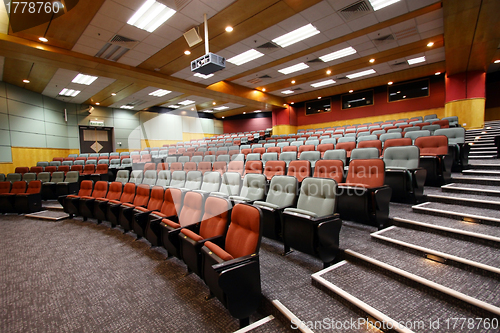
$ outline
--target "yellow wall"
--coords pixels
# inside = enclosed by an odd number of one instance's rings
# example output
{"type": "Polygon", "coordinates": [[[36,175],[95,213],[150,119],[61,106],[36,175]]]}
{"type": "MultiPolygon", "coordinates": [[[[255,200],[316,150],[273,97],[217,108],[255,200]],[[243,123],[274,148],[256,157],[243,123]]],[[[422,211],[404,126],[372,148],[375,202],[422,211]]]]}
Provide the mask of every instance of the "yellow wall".
{"type": "Polygon", "coordinates": [[[359,124],[371,122],[383,121],[391,119],[409,118],[420,116],[424,117],[425,115],[432,114],[437,114],[437,118],[441,118],[445,117],[445,112],[444,108],[434,108],[436,109],[431,109],[419,111],[406,112],[369,117],[349,119],[349,120],[336,121],[312,124],[297,126],[285,125],[273,126],[273,135],[277,135],[295,133],[300,129],[319,128],[348,125],[353,124],[359,124]]]}
{"type": "MultiPolygon", "coordinates": [[[[164,145],[176,144],[181,141],[179,140],[141,140],[141,148],[152,147],[161,147],[164,145]]],[[[182,142],[188,142],[192,140],[199,140],[203,139],[207,137],[211,137],[218,134],[196,133],[191,133],[183,132],[183,138],[182,142]]],[[[125,151],[129,151],[127,150],[122,150],[125,151]]]]}
{"type": "Polygon", "coordinates": [[[484,127],[485,113],[485,98],[470,98],[472,99],[467,99],[452,101],[445,104],[445,116],[458,116],[459,122],[464,128],[469,129],[476,129],[484,127]]]}
{"type": "Polygon", "coordinates": [[[36,166],[37,161],[51,161],[55,157],[66,157],[70,154],[78,154],[80,150],[76,149],[64,149],[42,148],[32,148],[16,147],[12,147],[12,163],[0,163],[0,172],[5,174],[14,172],[15,168],[19,166],[28,166],[26,167],[36,166]]]}

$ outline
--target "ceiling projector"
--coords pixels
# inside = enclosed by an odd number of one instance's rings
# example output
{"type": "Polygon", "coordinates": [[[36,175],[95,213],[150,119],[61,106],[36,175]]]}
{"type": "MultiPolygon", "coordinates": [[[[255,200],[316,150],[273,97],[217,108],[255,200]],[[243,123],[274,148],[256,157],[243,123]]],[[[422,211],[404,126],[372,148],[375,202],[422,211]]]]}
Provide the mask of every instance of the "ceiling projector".
{"type": "Polygon", "coordinates": [[[223,69],[225,68],[225,58],[220,56],[213,53],[208,53],[192,61],[191,64],[191,71],[199,73],[204,75],[208,75],[223,69]]]}

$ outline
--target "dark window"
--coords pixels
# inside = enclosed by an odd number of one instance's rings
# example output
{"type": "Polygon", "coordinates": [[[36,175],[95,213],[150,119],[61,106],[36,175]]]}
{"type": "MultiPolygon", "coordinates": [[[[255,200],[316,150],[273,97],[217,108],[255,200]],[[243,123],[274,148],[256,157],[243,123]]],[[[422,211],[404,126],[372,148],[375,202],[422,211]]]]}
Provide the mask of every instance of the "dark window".
{"type": "Polygon", "coordinates": [[[369,105],[373,105],[373,90],[367,90],[367,91],[345,94],[347,95],[342,95],[342,109],[347,109],[365,106],[369,105]]]}
{"type": "Polygon", "coordinates": [[[330,112],[331,110],[331,103],[330,98],[326,98],[319,100],[310,102],[306,102],[305,105],[306,115],[316,114],[321,113],[330,112]]]}
{"type": "Polygon", "coordinates": [[[414,81],[406,83],[396,84],[388,86],[388,101],[390,102],[403,100],[408,99],[421,97],[425,97],[429,96],[429,82],[428,78],[423,80],[414,81]]]}

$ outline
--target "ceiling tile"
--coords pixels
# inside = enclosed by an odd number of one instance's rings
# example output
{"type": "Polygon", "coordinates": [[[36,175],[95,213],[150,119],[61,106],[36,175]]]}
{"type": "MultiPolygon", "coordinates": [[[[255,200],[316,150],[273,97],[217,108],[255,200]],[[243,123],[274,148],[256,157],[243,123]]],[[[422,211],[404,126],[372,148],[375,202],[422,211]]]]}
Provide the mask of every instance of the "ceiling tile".
{"type": "Polygon", "coordinates": [[[108,16],[104,15],[99,12],[94,16],[94,17],[90,24],[103,29],[113,32],[115,32],[122,28],[126,23],[120,21],[108,16]]]}
{"type": "Polygon", "coordinates": [[[421,40],[420,35],[417,34],[415,35],[400,39],[398,39],[398,43],[400,46],[412,43],[421,40]]]}
{"type": "MultiPolygon", "coordinates": [[[[375,12],[375,15],[380,22],[385,21],[390,19],[407,13],[408,11],[408,7],[406,1],[400,1],[396,3],[391,5],[390,5],[375,12]]],[[[410,2],[414,2],[414,0],[410,0],[410,2]]]]}
{"type": "Polygon", "coordinates": [[[371,41],[367,41],[367,42],[360,44],[354,46],[354,47],[358,53],[361,51],[362,51],[374,48],[375,46],[373,42],[371,41]]]}
{"type": "Polygon", "coordinates": [[[391,49],[397,47],[398,47],[398,43],[395,41],[391,41],[393,42],[375,43],[375,44],[379,52],[380,52],[391,49]]]}
{"type": "Polygon", "coordinates": [[[140,60],[127,57],[127,55],[126,55],[122,57],[116,62],[120,63],[135,67],[142,63],[143,61],[140,60]]]}
{"type": "Polygon", "coordinates": [[[98,48],[86,46],[82,44],[78,44],[78,42],[72,49],[72,51],[88,55],[93,56],[100,50],[98,48]]]}
{"type": "Polygon", "coordinates": [[[420,33],[435,29],[443,26],[443,19],[438,19],[422,24],[420,24],[418,26],[418,30],[420,33]]]}
{"type": "MultiPolygon", "coordinates": [[[[198,26],[199,24],[198,22],[181,13],[176,13],[163,24],[164,25],[168,25],[172,27],[174,27],[182,32],[185,32],[195,26],[198,26]]],[[[203,20],[203,17],[202,17],[200,22],[204,21],[203,20]]]]}
{"type": "Polygon", "coordinates": [[[299,13],[309,22],[314,22],[325,17],[325,16],[330,15],[334,13],[334,11],[327,1],[323,1],[306,9],[299,13]]]}
{"type": "Polygon", "coordinates": [[[391,29],[387,28],[385,28],[380,30],[379,30],[369,34],[368,33],[368,37],[372,40],[385,36],[389,35],[392,33],[391,29]]]}
{"type": "Polygon", "coordinates": [[[359,18],[351,21],[347,23],[350,28],[354,31],[356,31],[367,27],[378,23],[378,21],[374,13],[370,13],[359,18]]]}
{"type": "Polygon", "coordinates": [[[296,14],[284,20],[279,23],[278,24],[279,27],[283,28],[286,32],[290,32],[310,23],[304,17],[299,14],[296,14]]]}
{"type": "Polygon", "coordinates": [[[369,48],[371,49],[361,50],[363,51],[358,51],[359,56],[363,57],[366,56],[374,54],[379,52],[377,48],[369,48]]]}
{"type": "Polygon", "coordinates": [[[314,26],[320,31],[323,32],[330,29],[340,25],[344,23],[344,22],[337,13],[334,13],[314,22],[314,26]]]}
{"type": "Polygon", "coordinates": [[[326,31],[324,33],[328,38],[333,39],[343,36],[352,32],[351,28],[346,24],[343,24],[341,25],[326,31]]]}
{"type": "Polygon", "coordinates": [[[288,31],[284,29],[279,26],[276,25],[259,32],[258,35],[262,36],[264,38],[269,40],[270,41],[278,37],[287,33],[288,31]]]}
{"type": "Polygon", "coordinates": [[[416,20],[418,24],[422,24],[439,19],[443,19],[443,8],[440,8],[440,9],[433,11],[423,15],[417,17],[416,20]]]}
{"type": "Polygon", "coordinates": [[[217,11],[220,11],[228,6],[236,0],[200,0],[209,6],[217,11]]]}
{"type": "Polygon", "coordinates": [[[99,14],[100,13],[107,16],[119,21],[126,23],[134,14],[134,10],[126,7],[116,2],[108,0],[109,1],[105,1],[99,10],[99,14]]]}
{"type": "Polygon", "coordinates": [[[432,4],[441,1],[439,0],[420,0],[416,1],[408,1],[408,6],[410,11],[413,11],[417,9],[425,7],[432,4]]]}
{"type": "Polygon", "coordinates": [[[425,32],[420,33],[421,38],[424,39],[436,36],[442,34],[444,34],[444,27],[440,27],[435,29],[429,30],[425,32]]]}
{"type": "Polygon", "coordinates": [[[79,38],[78,43],[80,45],[87,46],[93,48],[97,48],[99,49],[106,43],[102,41],[95,38],[90,37],[85,35],[83,35],[79,38]]]}
{"type": "Polygon", "coordinates": [[[102,41],[107,42],[115,35],[115,33],[110,31],[105,30],[92,25],[88,25],[83,34],[85,36],[91,37],[102,41]]]}
{"type": "Polygon", "coordinates": [[[329,39],[326,35],[320,33],[307,39],[302,41],[302,43],[303,43],[309,47],[309,48],[326,42],[330,40],[329,39]]]}
{"type": "Polygon", "coordinates": [[[327,0],[333,8],[337,11],[354,3],[360,0],[327,0]]]}
{"type": "Polygon", "coordinates": [[[179,12],[174,15],[181,13],[195,21],[200,24],[204,21],[204,14],[207,14],[207,19],[209,19],[218,12],[204,3],[200,1],[191,1],[179,12]]]}
{"type": "Polygon", "coordinates": [[[118,34],[132,39],[134,40],[141,41],[151,34],[150,33],[144,30],[138,28],[134,26],[127,24],[126,23],[118,32],[118,34]]]}
{"type": "Polygon", "coordinates": [[[370,39],[365,35],[349,40],[348,43],[351,46],[356,46],[356,45],[364,43],[370,41],[370,39]]]}
{"type": "Polygon", "coordinates": [[[155,34],[150,34],[149,36],[144,39],[142,45],[143,43],[147,44],[161,48],[163,48],[168,45],[171,41],[155,34]]]}
{"type": "Polygon", "coordinates": [[[416,26],[416,22],[415,19],[412,19],[396,24],[390,27],[390,30],[394,33],[401,32],[401,31],[413,28],[416,26]]]}
{"type": "Polygon", "coordinates": [[[254,35],[241,41],[241,43],[242,43],[250,48],[254,48],[254,49],[261,45],[266,43],[270,41],[269,40],[257,34],[255,35],[254,35]]]}

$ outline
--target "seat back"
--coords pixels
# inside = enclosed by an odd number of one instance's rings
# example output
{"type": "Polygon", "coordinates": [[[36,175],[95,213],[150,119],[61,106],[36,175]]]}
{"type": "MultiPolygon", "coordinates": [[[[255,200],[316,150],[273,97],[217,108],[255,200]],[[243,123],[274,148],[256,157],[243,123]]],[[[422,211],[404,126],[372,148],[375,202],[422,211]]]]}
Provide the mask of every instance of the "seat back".
{"type": "Polygon", "coordinates": [[[267,152],[262,155],[262,162],[264,166],[269,161],[277,161],[278,159],[278,153],[274,152],[267,152]]]}
{"type": "Polygon", "coordinates": [[[195,164],[197,165],[201,162],[203,161],[203,157],[198,155],[196,155],[191,158],[191,162],[197,163],[195,164]]]}
{"type": "Polygon", "coordinates": [[[261,159],[261,155],[258,153],[253,153],[246,155],[246,160],[249,161],[260,161],[261,159]]]}
{"type": "Polygon", "coordinates": [[[231,220],[226,237],[224,250],[234,258],[238,258],[256,253],[259,251],[262,234],[261,226],[262,214],[260,210],[256,207],[244,204],[238,204],[233,207],[231,216],[231,220]]]}
{"type": "Polygon", "coordinates": [[[281,161],[285,161],[287,166],[289,165],[291,161],[297,160],[297,156],[296,152],[292,151],[290,152],[282,152],[280,155],[279,160],[281,161]]]}
{"type": "Polygon", "coordinates": [[[141,183],[143,184],[147,184],[148,185],[153,186],[156,184],[157,178],[157,174],[156,170],[149,170],[145,171],[143,179],[141,183]]]}
{"type": "Polygon", "coordinates": [[[345,183],[356,184],[361,184],[368,188],[372,188],[379,187],[384,185],[385,175],[385,165],[383,160],[379,159],[359,159],[350,162],[349,167],[348,175],[345,183]]]}
{"type": "Polygon", "coordinates": [[[57,172],[52,173],[51,182],[56,183],[63,182],[65,178],[65,176],[64,172],[57,171],[57,172]]]}
{"type": "Polygon", "coordinates": [[[300,193],[297,204],[298,209],[314,212],[318,217],[331,215],[335,212],[336,202],[337,183],[334,179],[315,178],[309,177],[304,179],[300,189],[300,193]]]}
{"type": "Polygon", "coordinates": [[[217,236],[223,235],[226,231],[229,222],[231,206],[230,202],[226,199],[218,197],[208,197],[205,202],[204,213],[200,227],[199,235],[205,239],[217,236]]]}
{"type": "Polygon", "coordinates": [[[187,189],[192,190],[198,190],[201,188],[202,180],[202,175],[200,171],[191,171],[187,172],[185,185],[183,186],[187,189]]]}
{"type": "Polygon", "coordinates": [[[155,170],[156,166],[155,167],[155,163],[145,163],[143,171],[145,172],[149,170],[155,170]]]}
{"type": "Polygon", "coordinates": [[[110,160],[110,163],[109,167],[113,169],[118,168],[120,166],[121,162],[119,158],[115,158],[110,160]]]}
{"type": "Polygon", "coordinates": [[[18,173],[9,173],[8,175],[7,173],[6,181],[11,181],[9,182],[13,183],[17,181],[21,181],[22,179],[22,175],[18,173]]]}
{"type": "Polygon", "coordinates": [[[298,150],[297,146],[286,146],[282,148],[282,153],[287,152],[292,152],[297,153],[298,151],[298,150]]]}
{"type": "Polygon", "coordinates": [[[402,137],[401,133],[385,133],[387,134],[382,134],[379,138],[382,143],[382,146],[384,146],[385,141],[389,139],[398,139],[402,138],[402,137]]]}
{"type": "Polygon", "coordinates": [[[426,121],[432,119],[436,119],[438,118],[436,114],[428,114],[430,115],[425,115],[423,120],[426,121]]]}
{"type": "Polygon", "coordinates": [[[383,152],[385,153],[385,151],[388,147],[401,146],[405,146],[412,145],[412,140],[409,138],[401,138],[399,139],[392,139],[386,140],[385,145],[384,143],[384,148],[383,152]]]}
{"type": "Polygon", "coordinates": [[[37,175],[37,180],[39,180],[43,182],[50,182],[50,180],[51,176],[49,172],[42,172],[37,175]]]}
{"type": "Polygon", "coordinates": [[[29,167],[16,167],[15,169],[15,173],[19,173],[19,174],[23,175],[28,172],[29,172],[29,167]]]}
{"type": "Polygon", "coordinates": [[[337,142],[337,146],[340,143],[342,143],[355,142],[356,140],[355,134],[353,132],[352,136],[346,136],[338,138],[337,142]]]}
{"type": "Polygon", "coordinates": [[[105,198],[108,190],[108,182],[104,181],[97,181],[95,185],[91,196],[95,198],[105,198]]]}
{"type": "Polygon", "coordinates": [[[121,167],[132,167],[132,159],[130,158],[125,158],[123,159],[122,159],[121,163],[121,167]]]}
{"type": "Polygon", "coordinates": [[[318,151],[305,151],[300,154],[299,160],[306,160],[310,162],[311,166],[311,168],[314,168],[316,163],[321,157],[321,153],[318,151]]]}
{"type": "Polygon", "coordinates": [[[130,175],[129,182],[133,183],[137,185],[141,184],[143,179],[143,172],[139,170],[133,170],[130,175]]]}
{"type": "Polygon", "coordinates": [[[230,162],[229,163],[227,169],[228,172],[237,172],[241,175],[243,175],[244,169],[244,162],[239,160],[234,160],[230,162]]]}
{"type": "MultiPolygon", "coordinates": [[[[322,159],[326,151],[335,149],[334,148],[334,143],[320,143],[316,148],[317,151],[320,152],[320,156],[322,159]]],[[[335,140],[334,138],[333,140],[335,140]]]]}
{"type": "Polygon", "coordinates": [[[27,182],[28,184],[32,181],[36,180],[36,176],[38,176],[34,173],[27,173],[23,174],[22,180],[27,182]]]}
{"type": "Polygon", "coordinates": [[[276,205],[280,207],[285,207],[294,205],[296,199],[297,193],[298,183],[296,177],[287,176],[283,176],[277,175],[272,178],[271,181],[266,199],[266,202],[276,205]]]}
{"type": "Polygon", "coordinates": [[[120,197],[122,193],[123,184],[120,182],[116,181],[109,184],[109,186],[108,191],[106,195],[106,199],[113,200],[119,200],[120,197]]]}
{"type": "Polygon", "coordinates": [[[415,169],[419,167],[419,158],[420,154],[418,146],[396,146],[394,147],[388,147],[384,152],[384,156],[383,160],[386,168],[396,168],[411,169],[415,169]]]}
{"type": "Polygon", "coordinates": [[[25,193],[27,185],[28,184],[24,181],[15,181],[13,183],[9,193],[14,194],[20,194],[25,193]]]}
{"type": "Polygon", "coordinates": [[[66,175],[64,181],[68,183],[75,183],[79,181],[79,172],[75,171],[69,171],[66,175]]]}
{"type": "Polygon", "coordinates": [[[367,147],[369,148],[356,148],[352,150],[351,156],[350,160],[361,159],[372,159],[379,158],[379,151],[377,148],[371,147],[367,147]]]}
{"type": "Polygon", "coordinates": [[[414,143],[416,139],[420,137],[430,136],[430,131],[428,130],[420,130],[416,131],[413,131],[405,133],[404,137],[412,139],[412,140],[414,143]]]}
{"type": "Polygon", "coordinates": [[[141,206],[146,207],[148,203],[150,196],[150,186],[145,184],[141,184],[136,187],[136,194],[133,203],[134,206],[141,206]]]}
{"type": "Polygon", "coordinates": [[[41,192],[42,182],[38,180],[33,180],[29,182],[29,183],[25,193],[30,194],[34,194],[39,193],[41,192]]]}
{"type": "Polygon", "coordinates": [[[83,173],[83,174],[87,175],[89,174],[93,174],[95,170],[95,165],[93,164],[87,164],[84,166],[83,173]]]}
{"type": "Polygon", "coordinates": [[[211,163],[215,162],[215,156],[213,155],[205,155],[203,159],[203,162],[211,162],[211,163]]]}
{"type": "Polygon", "coordinates": [[[170,169],[172,172],[177,171],[182,171],[183,169],[183,164],[180,162],[174,162],[170,164],[170,169]]]}
{"type": "Polygon", "coordinates": [[[229,172],[227,172],[222,175],[221,185],[218,191],[229,196],[235,196],[239,195],[240,191],[241,183],[241,177],[239,173],[229,172]]]}
{"type": "Polygon", "coordinates": [[[136,184],[132,183],[128,182],[130,183],[126,183],[123,187],[123,190],[119,200],[123,203],[132,203],[134,200],[136,192],[136,184]]]}
{"type": "Polygon", "coordinates": [[[95,173],[98,174],[107,174],[108,170],[108,165],[106,164],[98,164],[96,168],[96,169],[95,173]]]}
{"type": "Polygon", "coordinates": [[[266,184],[266,177],[262,174],[248,174],[244,177],[240,195],[238,196],[244,197],[248,199],[253,201],[258,200],[263,200],[265,196],[266,184]]]}
{"type": "Polygon", "coordinates": [[[127,170],[119,170],[116,175],[115,181],[118,182],[122,182],[120,183],[125,184],[129,182],[129,173],[131,173],[127,170]]]}
{"type": "Polygon", "coordinates": [[[421,137],[417,138],[414,144],[419,147],[421,156],[431,156],[446,155],[448,152],[448,138],[443,135],[434,135],[436,136],[421,137]]]}
{"type": "Polygon", "coordinates": [[[185,163],[190,161],[190,157],[186,156],[181,156],[179,157],[177,162],[182,163],[184,165],[185,163]]]}
{"type": "Polygon", "coordinates": [[[286,141],[282,142],[278,142],[277,144],[277,147],[283,148],[290,145],[290,143],[286,141]]]}
{"type": "Polygon", "coordinates": [[[356,144],[353,140],[352,142],[339,142],[336,146],[336,150],[340,149],[344,149],[346,152],[346,156],[349,157],[350,157],[351,151],[356,148],[356,144]]]}
{"type": "Polygon", "coordinates": [[[203,182],[201,186],[201,190],[207,192],[215,192],[219,191],[221,180],[221,174],[218,172],[205,172],[203,175],[203,182]]]}
{"type": "Polygon", "coordinates": [[[93,182],[89,180],[85,180],[80,183],[80,188],[78,194],[78,196],[82,197],[83,196],[89,196],[92,194],[93,186],[93,182]]]}
{"type": "Polygon", "coordinates": [[[326,160],[341,160],[345,166],[346,163],[347,157],[347,154],[345,150],[343,149],[336,149],[334,150],[329,150],[325,152],[323,159],[326,160]]]}
{"type": "Polygon", "coordinates": [[[199,162],[197,167],[198,171],[202,172],[203,175],[205,172],[209,172],[212,171],[212,163],[210,162],[199,162]]]}
{"type": "Polygon", "coordinates": [[[284,161],[270,161],[266,163],[264,170],[264,176],[265,174],[267,180],[271,180],[273,177],[278,175],[280,176],[285,174],[286,166],[286,162],[284,161]]]}
{"type": "Polygon", "coordinates": [[[44,161],[40,161],[36,163],[37,167],[41,167],[44,168],[50,165],[49,164],[49,163],[44,161]]]}
{"type": "Polygon", "coordinates": [[[247,160],[247,161],[245,164],[245,166],[244,175],[249,174],[262,174],[263,170],[263,168],[262,161],[251,160],[247,160]]]}
{"type": "Polygon", "coordinates": [[[454,128],[448,128],[436,129],[434,133],[434,135],[443,135],[447,137],[448,139],[448,144],[461,144],[465,143],[465,129],[462,127],[456,127],[454,128]]]}
{"type": "Polygon", "coordinates": [[[201,193],[195,192],[190,191],[185,194],[183,205],[179,217],[179,224],[183,227],[196,223],[201,221],[204,205],[204,198],[201,193]]]}
{"type": "Polygon", "coordinates": [[[184,171],[176,170],[178,171],[174,171],[171,173],[171,177],[170,186],[172,187],[179,188],[183,188],[185,184],[186,178],[186,174],[184,171]]]}
{"type": "Polygon", "coordinates": [[[300,160],[296,161],[291,161],[288,167],[287,175],[295,177],[300,184],[302,182],[304,178],[309,177],[310,177],[311,171],[311,166],[309,161],[307,160],[300,160]]]}
{"type": "Polygon", "coordinates": [[[151,211],[158,211],[160,210],[163,203],[164,193],[163,187],[159,186],[154,186],[153,188],[152,186],[150,198],[147,207],[147,209],[151,211]]]}
{"type": "Polygon", "coordinates": [[[170,181],[171,175],[169,170],[162,170],[158,172],[156,184],[158,186],[168,186],[170,185],[170,181]]]}
{"type": "Polygon", "coordinates": [[[9,193],[12,185],[11,182],[7,181],[0,181],[0,194],[9,193]]]}
{"type": "Polygon", "coordinates": [[[197,170],[197,166],[195,162],[186,162],[184,165],[184,171],[187,173],[191,171],[195,171],[197,170]]]}
{"type": "Polygon", "coordinates": [[[318,178],[329,178],[334,180],[338,183],[341,183],[343,181],[343,177],[344,163],[340,160],[319,160],[316,164],[313,177],[318,178]]]}
{"type": "Polygon", "coordinates": [[[218,161],[213,163],[213,171],[216,171],[220,173],[221,175],[226,172],[227,168],[227,162],[223,161],[218,161]]]}

